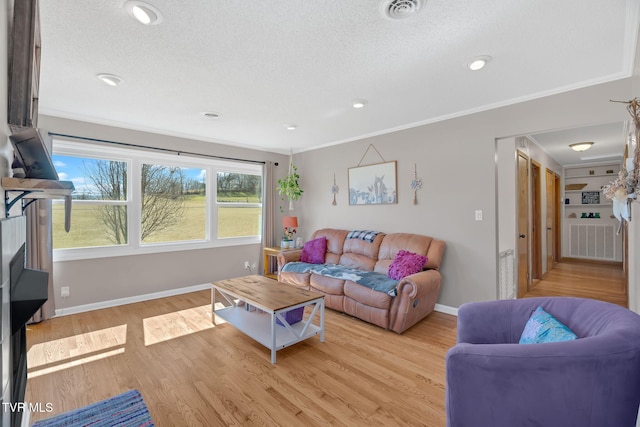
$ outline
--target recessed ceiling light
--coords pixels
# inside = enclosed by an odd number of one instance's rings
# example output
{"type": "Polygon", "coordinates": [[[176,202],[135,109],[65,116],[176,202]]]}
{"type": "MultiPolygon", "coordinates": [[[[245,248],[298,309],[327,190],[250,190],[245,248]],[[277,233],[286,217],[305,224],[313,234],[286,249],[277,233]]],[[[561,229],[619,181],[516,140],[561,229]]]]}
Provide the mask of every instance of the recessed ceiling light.
{"type": "Polygon", "coordinates": [[[352,104],[353,108],[358,109],[363,108],[367,103],[367,101],[363,99],[357,99],[359,100],[354,100],[352,104]]]}
{"type": "Polygon", "coordinates": [[[220,113],[214,112],[205,112],[201,113],[205,118],[214,119],[218,119],[222,116],[220,113]]]}
{"type": "Polygon", "coordinates": [[[297,125],[295,124],[285,124],[285,128],[288,130],[293,130],[297,129],[297,125]]]}
{"type": "Polygon", "coordinates": [[[124,7],[128,14],[139,22],[145,25],[156,25],[162,22],[163,17],[160,11],[152,5],[148,3],[136,0],[130,0],[124,3],[124,7]]]}
{"type": "Polygon", "coordinates": [[[578,143],[570,144],[569,147],[573,150],[579,152],[585,151],[589,149],[595,143],[593,142],[580,142],[578,143]]]}
{"type": "Polygon", "coordinates": [[[485,67],[487,63],[491,60],[491,57],[487,56],[479,56],[471,59],[472,60],[467,61],[466,66],[468,69],[472,71],[476,71],[480,70],[485,67]]]}
{"type": "Polygon", "coordinates": [[[112,86],[116,86],[124,82],[124,81],[121,77],[111,74],[99,73],[96,77],[106,84],[112,86]]]}

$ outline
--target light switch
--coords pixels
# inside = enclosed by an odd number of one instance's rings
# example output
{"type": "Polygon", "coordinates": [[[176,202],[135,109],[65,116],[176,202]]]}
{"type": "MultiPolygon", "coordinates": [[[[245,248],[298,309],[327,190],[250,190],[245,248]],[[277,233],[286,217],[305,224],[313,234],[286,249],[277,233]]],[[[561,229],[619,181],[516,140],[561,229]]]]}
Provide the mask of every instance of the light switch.
{"type": "Polygon", "coordinates": [[[475,220],[478,221],[482,221],[483,219],[483,211],[481,210],[475,210],[475,220]]]}

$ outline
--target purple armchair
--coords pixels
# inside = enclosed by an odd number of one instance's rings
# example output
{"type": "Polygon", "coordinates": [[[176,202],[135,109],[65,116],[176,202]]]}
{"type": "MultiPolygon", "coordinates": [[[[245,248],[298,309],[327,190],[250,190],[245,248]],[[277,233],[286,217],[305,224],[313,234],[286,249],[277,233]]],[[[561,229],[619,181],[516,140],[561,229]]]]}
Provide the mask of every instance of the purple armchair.
{"type": "Polygon", "coordinates": [[[640,316],[622,307],[596,300],[573,298],[550,297],[470,303],[460,306],[458,314],[457,344],[448,351],[446,358],[446,407],[448,427],[581,426],[635,427],[640,399],[640,316]],[[574,341],[540,344],[517,344],[529,316],[539,305],[571,329],[580,338],[574,341]]]}

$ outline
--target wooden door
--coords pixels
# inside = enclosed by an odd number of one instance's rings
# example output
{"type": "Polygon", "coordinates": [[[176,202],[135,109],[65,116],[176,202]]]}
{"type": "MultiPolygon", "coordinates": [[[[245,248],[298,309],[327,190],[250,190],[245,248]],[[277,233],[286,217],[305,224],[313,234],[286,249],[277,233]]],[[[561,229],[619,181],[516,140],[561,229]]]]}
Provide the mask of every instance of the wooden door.
{"type": "Polygon", "coordinates": [[[522,153],[518,151],[517,160],[518,199],[517,202],[517,226],[518,234],[517,238],[518,242],[517,247],[518,283],[518,298],[523,297],[529,289],[529,242],[528,238],[529,218],[529,194],[528,175],[529,177],[528,157],[522,153]]]}
{"type": "Polygon", "coordinates": [[[553,269],[555,260],[555,224],[556,216],[555,212],[556,208],[556,198],[557,200],[556,191],[555,175],[553,171],[546,169],[545,179],[546,197],[546,266],[545,273],[553,269]]]}
{"type": "Polygon", "coordinates": [[[531,175],[530,185],[531,219],[530,223],[531,225],[530,232],[531,236],[530,240],[531,244],[531,268],[530,275],[532,282],[542,277],[542,237],[543,233],[542,226],[542,221],[543,211],[541,193],[542,189],[541,180],[541,165],[531,159],[530,166],[531,175]]]}

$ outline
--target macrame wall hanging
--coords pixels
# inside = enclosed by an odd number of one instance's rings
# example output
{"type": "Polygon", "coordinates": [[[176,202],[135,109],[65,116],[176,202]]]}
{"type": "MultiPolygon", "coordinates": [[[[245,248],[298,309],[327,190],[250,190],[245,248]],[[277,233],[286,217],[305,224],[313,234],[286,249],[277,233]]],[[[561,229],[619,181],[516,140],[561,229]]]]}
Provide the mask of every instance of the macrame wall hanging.
{"type": "Polygon", "coordinates": [[[413,205],[417,205],[418,204],[417,197],[417,191],[421,189],[422,187],[422,181],[421,179],[417,177],[417,167],[415,163],[414,164],[414,168],[413,177],[411,183],[411,187],[414,193],[413,205]]]}
{"type": "Polygon", "coordinates": [[[339,188],[337,184],[336,185],[336,181],[335,172],[333,175],[333,184],[331,188],[331,193],[333,194],[333,198],[332,205],[335,206],[337,205],[336,198],[337,193],[338,195],[339,189],[339,188]]]}

